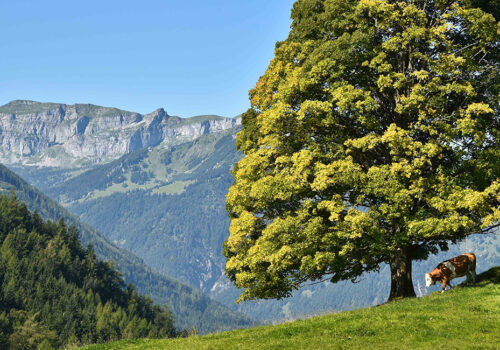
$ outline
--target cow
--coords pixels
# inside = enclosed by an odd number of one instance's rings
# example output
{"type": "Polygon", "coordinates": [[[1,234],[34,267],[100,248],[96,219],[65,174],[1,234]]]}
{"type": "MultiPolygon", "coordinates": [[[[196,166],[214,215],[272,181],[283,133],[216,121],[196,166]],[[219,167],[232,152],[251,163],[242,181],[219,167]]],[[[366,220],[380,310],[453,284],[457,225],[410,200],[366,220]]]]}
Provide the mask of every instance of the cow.
{"type": "Polygon", "coordinates": [[[450,281],[455,278],[467,275],[466,284],[472,279],[472,282],[475,283],[476,277],[476,256],[472,253],[466,253],[442,262],[431,272],[425,274],[426,286],[427,287],[434,285],[438,280],[442,285],[442,292],[444,292],[447,284],[450,288],[452,288],[450,281]]]}

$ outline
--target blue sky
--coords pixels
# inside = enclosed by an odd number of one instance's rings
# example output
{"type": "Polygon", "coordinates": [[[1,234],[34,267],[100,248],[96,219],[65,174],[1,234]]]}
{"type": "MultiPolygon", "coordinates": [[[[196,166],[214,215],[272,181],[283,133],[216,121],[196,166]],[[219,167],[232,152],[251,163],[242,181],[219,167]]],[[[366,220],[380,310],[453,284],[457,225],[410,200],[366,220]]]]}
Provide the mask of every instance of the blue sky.
{"type": "Polygon", "coordinates": [[[294,0],[189,0],[177,1],[129,0],[45,1],[8,0],[0,2],[0,105],[14,99],[28,99],[46,102],[77,103],[90,103],[146,113],[163,106],[169,114],[185,117],[202,114],[236,115],[249,108],[248,92],[264,72],[273,55],[275,41],[286,39],[291,21],[289,16],[294,0]]]}

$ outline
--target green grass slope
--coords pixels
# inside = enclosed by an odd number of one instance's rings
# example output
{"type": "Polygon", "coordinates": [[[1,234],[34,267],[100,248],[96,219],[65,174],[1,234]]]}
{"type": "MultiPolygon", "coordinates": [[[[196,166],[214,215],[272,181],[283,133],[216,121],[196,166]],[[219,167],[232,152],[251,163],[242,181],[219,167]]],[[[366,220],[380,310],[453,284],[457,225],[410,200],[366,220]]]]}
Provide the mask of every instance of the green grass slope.
{"type": "Polygon", "coordinates": [[[171,340],[150,340],[144,339],[112,343],[87,347],[86,350],[108,350],[123,349],[127,350],[166,349],[325,349],[500,349],[500,266],[491,269],[478,276],[480,280],[474,286],[458,287],[444,293],[436,292],[427,297],[401,300],[379,306],[352,311],[326,315],[274,326],[264,326],[229,332],[171,340]]]}

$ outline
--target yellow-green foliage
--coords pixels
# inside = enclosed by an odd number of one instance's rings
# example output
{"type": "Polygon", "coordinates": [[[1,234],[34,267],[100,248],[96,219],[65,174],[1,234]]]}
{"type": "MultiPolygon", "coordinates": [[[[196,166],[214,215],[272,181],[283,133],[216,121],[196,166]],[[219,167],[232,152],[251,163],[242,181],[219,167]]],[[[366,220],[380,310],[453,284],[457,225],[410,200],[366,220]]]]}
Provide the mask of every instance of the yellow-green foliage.
{"type": "Polygon", "coordinates": [[[201,337],[197,336],[182,339],[154,340],[143,339],[90,346],[86,350],[113,350],[180,349],[184,350],[221,349],[363,349],[498,349],[500,338],[500,266],[483,274],[485,280],[472,287],[462,288],[458,287],[443,294],[438,292],[424,298],[399,300],[385,305],[359,310],[326,315],[280,325],[261,327],[209,335],[201,337]]]}
{"type": "Polygon", "coordinates": [[[333,281],[356,278],[364,271],[377,270],[382,262],[390,263],[394,276],[401,276],[411,260],[422,259],[471,233],[483,231],[500,220],[500,146],[498,141],[500,81],[499,67],[500,25],[493,16],[474,6],[475,2],[426,0],[405,1],[373,0],[298,0],[293,7],[291,32],[286,40],[277,44],[274,58],[251,92],[252,108],[242,116],[243,129],[238,135],[237,144],[246,156],[234,167],[234,183],[227,196],[227,208],[231,218],[230,236],[225,245],[226,273],[237,286],[244,289],[239,300],[284,297],[304,282],[328,277],[333,281]]]}

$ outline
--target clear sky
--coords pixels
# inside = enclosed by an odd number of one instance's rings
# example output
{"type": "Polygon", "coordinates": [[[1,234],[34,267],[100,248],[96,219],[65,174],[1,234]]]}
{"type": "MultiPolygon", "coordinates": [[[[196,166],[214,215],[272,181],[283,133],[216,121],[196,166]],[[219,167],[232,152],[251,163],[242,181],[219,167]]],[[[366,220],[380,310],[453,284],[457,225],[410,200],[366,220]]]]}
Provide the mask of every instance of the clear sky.
{"type": "Polygon", "coordinates": [[[27,99],[45,102],[76,103],[91,103],[144,113],[163,107],[169,114],[187,117],[202,114],[236,115],[249,108],[248,92],[264,72],[274,53],[274,42],[286,39],[291,21],[289,16],[294,0],[119,0],[53,1],[1,0],[0,8],[0,106],[14,99],[27,99]]]}

